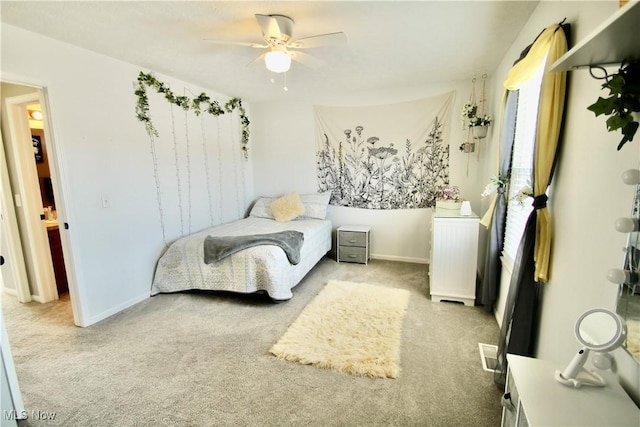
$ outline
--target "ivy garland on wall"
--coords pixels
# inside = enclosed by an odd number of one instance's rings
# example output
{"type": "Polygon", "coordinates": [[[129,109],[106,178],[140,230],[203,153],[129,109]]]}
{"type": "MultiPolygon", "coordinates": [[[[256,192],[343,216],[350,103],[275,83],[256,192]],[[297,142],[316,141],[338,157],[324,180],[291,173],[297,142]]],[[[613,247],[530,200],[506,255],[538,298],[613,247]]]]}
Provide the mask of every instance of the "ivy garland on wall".
{"type": "MultiPolygon", "coordinates": [[[[191,110],[197,116],[205,112],[217,117],[224,114],[238,110],[241,127],[241,147],[244,158],[248,159],[249,120],[239,98],[230,99],[222,107],[218,101],[212,99],[203,92],[193,100],[186,96],[176,96],[165,83],[161,82],[151,74],[139,72],[134,92],[137,98],[136,109],[136,116],[144,125],[149,138],[152,157],[160,224],[163,240],[167,248],[168,244],[165,225],[165,218],[161,195],[160,180],[158,169],[158,161],[155,138],[159,137],[159,133],[151,121],[149,110],[149,99],[147,93],[148,88],[155,89],[157,93],[163,94],[166,100],[182,109],[186,113],[191,110]]],[[[183,210],[181,201],[178,163],[176,159],[176,172],[178,176],[178,204],[181,216],[183,210]]],[[[208,173],[208,162],[205,155],[205,169],[208,173]]],[[[207,178],[207,188],[210,195],[210,180],[207,178]]],[[[187,153],[187,164],[188,174],[190,173],[189,160],[187,153]]],[[[171,118],[173,127],[173,109],[171,109],[171,118]]],[[[175,126],[174,129],[174,151],[175,149],[175,126]]],[[[186,137],[188,146],[188,129],[186,137]]],[[[189,186],[189,203],[191,199],[189,186]]],[[[181,217],[181,233],[182,229],[182,215],[181,217]]],[[[188,180],[190,186],[190,174],[188,180]]],[[[191,213],[189,205],[189,216],[191,213]]],[[[220,138],[218,134],[218,144],[220,138]]]]}
{"type": "Polygon", "coordinates": [[[231,99],[225,103],[223,107],[215,100],[213,100],[203,92],[194,99],[190,99],[186,96],[176,96],[167,85],[155,78],[152,74],[140,72],[137,79],[137,84],[134,92],[137,97],[136,114],[138,120],[144,123],[147,133],[151,136],[159,137],[157,129],[153,125],[149,113],[149,102],[147,94],[147,88],[155,89],[157,93],[162,93],[167,101],[181,108],[186,111],[192,110],[197,117],[204,111],[214,116],[219,116],[237,109],[239,113],[242,130],[241,146],[245,159],[248,157],[249,126],[250,122],[242,105],[241,99],[237,98],[231,99]]]}

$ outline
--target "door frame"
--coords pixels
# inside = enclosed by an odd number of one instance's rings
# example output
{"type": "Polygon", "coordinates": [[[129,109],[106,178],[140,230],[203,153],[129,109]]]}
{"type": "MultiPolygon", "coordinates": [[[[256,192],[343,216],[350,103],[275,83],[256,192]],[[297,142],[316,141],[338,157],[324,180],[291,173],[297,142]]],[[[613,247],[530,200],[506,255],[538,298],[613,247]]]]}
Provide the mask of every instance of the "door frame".
{"type": "Polygon", "coordinates": [[[7,143],[11,148],[10,152],[17,177],[17,182],[12,182],[17,216],[24,226],[22,237],[23,251],[28,254],[25,258],[27,269],[33,272],[31,287],[32,292],[37,290],[37,295],[30,296],[37,302],[44,303],[58,299],[56,284],[46,226],[44,219],[38,176],[31,148],[31,132],[26,112],[28,105],[42,102],[39,91],[28,94],[6,98],[5,103],[8,118],[7,122],[9,137],[7,143]]]}
{"type": "Polygon", "coordinates": [[[55,198],[59,224],[64,225],[59,227],[70,298],[75,326],[86,327],[91,323],[85,309],[86,303],[82,290],[77,284],[76,278],[75,263],[70,233],[66,226],[70,219],[72,213],[67,210],[65,189],[69,188],[65,177],[63,153],[59,150],[55,137],[55,124],[52,118],[47,82],[42,82],[5,72],[2,77],[1,81],[7,83],[34,88],[40,96],[39,102],[43,113],[44,134],[47,146],[49,166],[55,198]]]}

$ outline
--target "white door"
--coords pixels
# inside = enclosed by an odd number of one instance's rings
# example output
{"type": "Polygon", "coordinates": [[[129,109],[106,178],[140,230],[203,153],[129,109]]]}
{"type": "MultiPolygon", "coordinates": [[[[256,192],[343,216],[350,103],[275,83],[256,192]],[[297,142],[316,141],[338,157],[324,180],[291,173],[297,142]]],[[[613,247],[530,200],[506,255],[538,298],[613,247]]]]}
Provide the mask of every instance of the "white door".
{"type": "Polygon", "coordinates": [[[2,366],[2,392],[0,397],[2,409],[0,416],[2,420],[1,426],[10,425],[17,425],[11,421],[27,418],[16,373],[14,363],[1,308],[0,309],[0,363],[2,366]]]}
{"type": "Polygon", "coordinates": [[[31,301],[31,294],[29,289],[27,276],[24,259],[21,248],[21,244],[13,202],[13,198],[10,186],[4,147],[1,133],[0,136],[0,251],[0,279],[2,282],[2,290],[7,293],[17,296],[18,300],[23,303],[31,301]]]}
{"type": "Polygon", "coordinates": [[[8,157],[12,160],[18,179],[13,182],[13,197],[17,219],[21,226],[21,240],[27,272],[31,286],[31,295],[34,300],[44,303],[57,299],[58,295],[46,227],[43,215],[43,210],[38,177],[34,158],[31,131],[29,126],[26,105],[41,102],[39,92],[13,97],[6,99],[7,122],[8,132],[10,140],[5,142],[8,157]]]}

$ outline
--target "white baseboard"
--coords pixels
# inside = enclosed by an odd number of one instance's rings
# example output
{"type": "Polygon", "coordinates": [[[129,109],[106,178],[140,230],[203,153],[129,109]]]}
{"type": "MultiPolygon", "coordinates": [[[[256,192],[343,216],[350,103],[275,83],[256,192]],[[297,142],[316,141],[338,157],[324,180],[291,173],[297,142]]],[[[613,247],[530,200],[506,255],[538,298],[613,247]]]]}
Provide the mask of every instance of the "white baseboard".
{"type": "Polygon", "coordinates": [[[31,294],[31,298],[32,300],[39,303],[44,303],[44,300],[40,296],[31,294]]]}
{"type": "Polygon", "coordinates": [[[428,259],[426,258],[410,257],[406,257],[387,255],[375,254],[371,254],[371,258],[374,259],[394,261],[403,262],[423,264],[428,264],[428,259]]]}
{"type": "Polygon", "coordinates": [[[125,302],[96,315],[90,317],[88,323],[84,325],[80,325],[78,326],[86,327],[96,323],[109,317],[138,303],[150,298],[150,293],[148,292],[138,296],[125,302]]]}
{"type": "Polygon", "coordinates": [[[7,294],[17,297],[17,291],[14,289],[9,288],[5,287],[4,289],[3,287],[3,291],[7,294]]]}

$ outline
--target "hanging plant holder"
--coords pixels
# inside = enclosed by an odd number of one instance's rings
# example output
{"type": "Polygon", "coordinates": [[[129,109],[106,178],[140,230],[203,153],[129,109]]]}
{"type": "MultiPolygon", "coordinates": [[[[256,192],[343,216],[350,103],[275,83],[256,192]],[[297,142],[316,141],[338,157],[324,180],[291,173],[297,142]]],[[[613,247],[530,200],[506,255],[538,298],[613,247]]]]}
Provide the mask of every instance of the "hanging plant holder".
{"type": "Polygon", "coordinates": [[[486,138],[488,130],[488,125],[483,125],[485,126],[480,125],[482,126],[474,126],[470,129],[472,129],[472,134],[474,139],[482,139],[486,138]]]}
{"type": "Polygon", "coordinates": [[[476,95],[476,78],[472,78],[472,88],[468,102],[463,106],[461,114],[462,128],[469,130],[469,138],[475,141],[486,138],[488,129],[492,122],[492,118],[485,113],[485,89],[487,76],[485,73],[482,77],[483,80],[481,93],[478,99],[476,95]]]}
{"type": "Polygon", "coordinates": [[[475,142],[465,142],[460,145],[460,151],[464,153],[473,153],[475,150],[475,142]]]}
{"type": "MultiPolygon", "coordinates": [[[[477,99],[475,86],[476,82],[476,78],[472,78],[472,88],[468,102],[462,107],[461,115],[462,129],[468,129],[467,141],[461,144],[460,151],[468,154],[476,152],[476,144],[482,139],[486,138],[488,129],[492,122],[492,118],[485,114],[485,88],[487,75],[483,74],[482,90],[479,99],[477,99]]],[[[480,147],[479,144],[476,156],[479,162],[480,147]]],[[[469,172],[469,155],[467,161],[467,177],[469,172]]]]}

